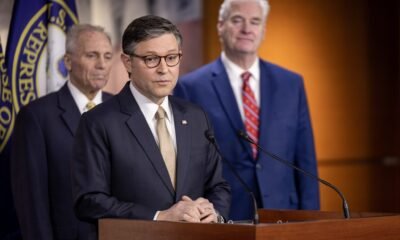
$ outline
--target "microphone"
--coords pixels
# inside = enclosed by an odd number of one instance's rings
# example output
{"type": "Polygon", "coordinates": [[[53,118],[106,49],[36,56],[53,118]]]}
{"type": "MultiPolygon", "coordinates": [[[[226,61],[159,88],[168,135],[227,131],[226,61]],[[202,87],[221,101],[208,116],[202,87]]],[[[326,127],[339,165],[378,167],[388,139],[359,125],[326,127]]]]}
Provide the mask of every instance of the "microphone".
{"type": "Polygon", "coordinates": [[[214,135],[210,132],[212,131],[206,130],[205,133],[206,138],[213,144],[216,149],[216,150],[221,157],[222,161],[227,164],[231,171],[239,181],[239,182],[245,190],[251,197],[253,202],[254,210],[253,224],[258,224],[259,222],[259,216],[257,210],[258,208],[256,199],[253,192],[251,190],[248,186],[240,176],[229,161],[228,161],[223,157],[217,144],[214,135]]]}
{"type": "Polygon", "coordinates": [[[338,193],[342,200],[342,204],[343,212],[345,218],[348,219],[350,218],[349,208],[346,200],[344,196],[340,190],[335,186],[327,181],[320,178],[315,175],[300,168],[296,166],[288,161],[281,158],[265,150],[243,131],[239,130],[238,132],[238,136],[243,139],[250,143],[255,145],[259,150],[273,159],[285,164],[290,167],[297,170],[305,175],[310,177],[318,181],[331,188],[338,193]]]}

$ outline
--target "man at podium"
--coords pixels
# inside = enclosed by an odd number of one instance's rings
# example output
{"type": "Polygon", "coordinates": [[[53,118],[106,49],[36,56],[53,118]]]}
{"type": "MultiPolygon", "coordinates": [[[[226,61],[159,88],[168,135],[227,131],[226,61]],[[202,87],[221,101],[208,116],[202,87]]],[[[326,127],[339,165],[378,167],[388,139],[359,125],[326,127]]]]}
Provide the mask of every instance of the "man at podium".
{"type": "MultiPolygon", "coordinates": [[[[74,209],[79,218],[96,224],[99,218],[120,218],[174,221],[201,222],[209,223],[221,221],[228,216],[230,205],[230,188],[222,176],[222,168],[219,155],[214,146],[206,137],[212,130],[206,114],[200,107],[170,95],[176,84],[179,73],[179,66],[182,55],[182,37],[177,28],[168,20],[155,16],[144,16],[133,21],[124,32],[122,41],[123,51],[121,58],[130,77],[129,81],[118,95],[82,116],[75,140],[75,154],[72,163],[73,179],[74,209]]],[[[93,238],[97,228],[93,227],[93,238]]]]}

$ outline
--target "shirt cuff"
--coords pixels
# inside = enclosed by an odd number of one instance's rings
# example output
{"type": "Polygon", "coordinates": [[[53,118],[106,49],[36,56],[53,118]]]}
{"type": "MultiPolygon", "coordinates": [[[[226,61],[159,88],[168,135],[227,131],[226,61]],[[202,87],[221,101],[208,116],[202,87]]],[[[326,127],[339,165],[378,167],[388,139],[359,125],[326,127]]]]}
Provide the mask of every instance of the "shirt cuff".
{"type": "Polygon", "coordinates": [[[156,221],[160,212],[161,211],[157,211],[154,217],[153,218],[154,221],[156,221]]]}

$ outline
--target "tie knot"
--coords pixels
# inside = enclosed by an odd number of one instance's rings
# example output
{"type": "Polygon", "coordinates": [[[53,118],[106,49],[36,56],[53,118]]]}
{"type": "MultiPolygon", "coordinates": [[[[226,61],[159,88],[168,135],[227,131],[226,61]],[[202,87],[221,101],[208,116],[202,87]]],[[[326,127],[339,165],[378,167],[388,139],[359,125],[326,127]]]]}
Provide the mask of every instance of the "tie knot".
{"type": "Polygon", "coordinates": [[[251,76],[251,73],[247,71],[243,73],[242,72],[241,77],[244,82],[248,82],[251,76]]]}
{"type": "Polygon", "coordinates": [[[90,110],[96,106],[96,104],[94,102],[90,101],[86,104],[86,108],[89,110],[90,110]]]}
{"type": "Polygon", "coordinates": [[[164,119],[165,117],[165,113],[164,109],[160,106],[157,111],[156,115],[156,119],[164,119]]]}

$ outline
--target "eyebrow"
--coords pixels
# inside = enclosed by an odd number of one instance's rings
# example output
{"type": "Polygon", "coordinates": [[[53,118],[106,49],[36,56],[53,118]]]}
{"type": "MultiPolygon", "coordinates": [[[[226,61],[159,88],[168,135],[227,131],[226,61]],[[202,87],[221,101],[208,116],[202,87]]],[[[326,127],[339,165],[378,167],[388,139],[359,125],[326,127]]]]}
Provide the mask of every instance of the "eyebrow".
{"type": "MultiPolygon", "coordinates": [[[[140,55],[159,55],[159,53],[155,51],[149,50],[150,51],[146,51],[140,55]]],[[[167,53],[168,54],[176,54],[180,52],[182,50],[178,49],[170,49],[172,50],[168,50],[167,53]]]]}
{"type": "Polygon", "coordinates": [[[91,51],[85,51],[84,54],[88,54],[103,55],[113,55],[113,52],[108,51],[106,52],[101,52],[97,50],[93,50],[91,51]]]}
{"type": "MultiPolygon", "coordinates": [[[[234,18],[249,19],[247,18],[244,16],[237,13],[235,14],[230,16],[229,18],[232,19],[234,18]]],[[[253,17],[248,18],[252,20],[258,19],[256,20],[260,20],[263,18],[258,16],[257,16],[251,16],[253,17]]]]}

